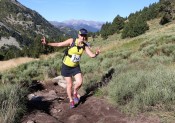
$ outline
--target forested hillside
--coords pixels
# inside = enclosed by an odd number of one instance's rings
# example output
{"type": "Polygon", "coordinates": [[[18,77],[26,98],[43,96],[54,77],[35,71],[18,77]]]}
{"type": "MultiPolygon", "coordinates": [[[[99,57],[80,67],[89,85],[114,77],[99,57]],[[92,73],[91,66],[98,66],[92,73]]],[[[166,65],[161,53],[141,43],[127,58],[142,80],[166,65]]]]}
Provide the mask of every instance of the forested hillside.
{"type": "MultiPolygon", "coordinates": [[[[65,36],[60,30],[56,28],[52,25],[38,13],[35,11],[25,7],[16,0],[1,0],[0,3],[0,54],[0,60],[4,60],[12,58],[22,56],[37,57],[40,55],[39,54],[43,53],[43,46],[39,45],[41,37],[45,36],[50,39],[59,41],[66,37],[65,36]],[[18,45],[13,45],[13,44],[17,44],[18,45]]],[[[52,52],[51,48],[48,52],[52,52]]]]}
{"type": "Polygon", "coordinates": [[[175,19],[175,1],[171,0],[161,0],[157,3],[150,4],[149,7],[145,7],[141,10],[134,12],[136,13],[132,13],[127,17],[122,17],[119,15],[116,16],[113,20],[113,22],[105,22],[107,23],[103,25],[101,30],[100,33],[103,39],[107,39],[109,35],[113,35],[115,33],[122,33],[121,38],[126,38],[131,37],[129,38],[135,37],[139,35],[144,34],[148,29],[149,31],[149,26],[147,23],[149,20],[157,18],[161,18],[159,23],[161,24],[159,25],[163,25],[172,21],[175,19]]]}

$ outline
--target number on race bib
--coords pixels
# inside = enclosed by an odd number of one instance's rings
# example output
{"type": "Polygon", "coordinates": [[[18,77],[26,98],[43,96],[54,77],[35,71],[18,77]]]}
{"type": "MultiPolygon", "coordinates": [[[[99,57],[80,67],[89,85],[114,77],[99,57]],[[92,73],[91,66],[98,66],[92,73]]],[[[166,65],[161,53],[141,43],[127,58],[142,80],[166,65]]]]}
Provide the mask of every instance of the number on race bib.
{"type": "Polygon", "coordinates": [[[80,56],[80,55],[73,54],[71,58],[71,61],[74,62],[79,62],[81,57],[80,56]]]}

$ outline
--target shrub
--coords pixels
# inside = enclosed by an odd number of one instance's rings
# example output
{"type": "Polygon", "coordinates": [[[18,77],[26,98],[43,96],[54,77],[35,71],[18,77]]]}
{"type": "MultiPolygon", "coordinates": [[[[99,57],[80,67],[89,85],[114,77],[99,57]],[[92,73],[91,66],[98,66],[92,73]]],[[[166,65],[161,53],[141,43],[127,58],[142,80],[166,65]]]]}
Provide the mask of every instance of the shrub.
{"type": "Polygon", "coordinates": [[[19,122],[19,118],[20,118],[19,116],[24,113],[25,108],[24,104],[25,100],[25,96],[27,92],[26,89],[20,87],[19,85],[15,84],[16,85],[10,84],[6,84],[2,85],[1,83],[0,90],[1,88],[0,97],[1,95],[0,102],[0,122],[2,123],[6,123],[19,122]]]}
{"type": "Polygon", "coordinates": [[[172,21],[172,15],[169,13],[165,13],[161,20],[160,19],[160,24],[163,25],[172,21]]]}
{"type": "Polygon", "coordinates": [[[122,38],[131,37],[135,37],[144,33],[145,33],[145,31],[149,29],[149,27],[145,20],[143,20],[142,16],[138,16],[138,17],[131,19],[129,21],[125,26],[122,33],[122,38]]]}
{"type": "Polygon", "coordinates": [[[127,112],[140,112],[145,111],[149,109],[154,110],[154,106],[159,105],[159,104],[163,105],[163,110],[167,111],[165,110],[173,109],[173,105],[175,97],[175,82],[174,84],[175,78],[175,73],[174,71],[170,69],[166,69],[163,65],[163,68],[162,65],[157,65],[159,66],[154,67],[154,69],[148,66],[145,66],[146,68],[138,70],[131,69],[119,72],[116,76],[113,77],[111,82],[108,87],[108,95],[114,102],[128,110],[124,110],[127,112]],[[173,104],[170,107],[169,104],[173,104]]]}

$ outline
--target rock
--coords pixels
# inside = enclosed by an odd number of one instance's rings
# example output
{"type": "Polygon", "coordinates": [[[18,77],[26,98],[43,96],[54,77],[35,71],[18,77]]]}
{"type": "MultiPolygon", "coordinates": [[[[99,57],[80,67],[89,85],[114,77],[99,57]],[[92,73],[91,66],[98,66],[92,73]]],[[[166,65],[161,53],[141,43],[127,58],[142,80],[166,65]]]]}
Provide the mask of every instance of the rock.
{"type": "Polygon", "coordinates": [[[68,122],[75,123],[88,123],[88,121],[85,116],[79,114],[75,114],[73,115],[68,118],[68,122]]]}
{"type": "Polygon", "coordinates": [[[38,96],[32,93],[33,94],[29,94],[28,96],[28,100],[31,101],[41,101],[43,97],[42,96],[38,96]]]}
{"type": "Polygon", "coordinates": [[[35,97],[35,94],[31,93],[33,94],[30,94],[27,96],[29,101],[30,100],[34,97],[35,97]]]}
{"type": "Polygon", "coordinates": [[[48,92],[43,93],[45,92],[37,92],[36,95],[40,97],[42,97],[42,101],[49,101],[57,99],[58,97],[55,90],[51,90],[48,92]]]}
{"type": "Polygon", "coordinates": [[[56,90],[50,90],[49,93],[49,95],[57,95],[55,91],[56,90]]]}
{"type": "Polygon", "coordinates": [[[59,86],[64,87],[62,88],[66,88],[66,82],[63,76],[58,76],[54,78],[53,81],[53,82],[57,82],[59,86]]]}
{"type": "Polygon", "coordinates": [[[28,121],[26,122],[28,123],[35,123],[35,121],[30,120],[28,121]]]}
{"type": "Polygon", "coordinates": [[[42,112],[37,112],[37,114],[33,115],[33,119],[35,119],[35,122],[38,123],[64,123],[60,121],[46,113],[42,112]]]}
{"type": "Polygon", "coordinates": [[[54,114],[58,113],[62,111],[61,109],[52,108],[50,111],[53,115],[54,114]]]}

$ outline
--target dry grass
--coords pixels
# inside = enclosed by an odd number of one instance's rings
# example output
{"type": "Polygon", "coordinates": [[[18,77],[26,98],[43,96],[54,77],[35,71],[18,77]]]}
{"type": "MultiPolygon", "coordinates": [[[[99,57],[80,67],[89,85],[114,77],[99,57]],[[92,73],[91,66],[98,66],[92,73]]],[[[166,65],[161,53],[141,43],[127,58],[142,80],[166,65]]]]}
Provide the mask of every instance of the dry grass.
{"type": "Polygon", "coordinates": [[[42,54],[44,55],[41,55],[39,59],[42,60],[46,60],[52,58],[53,58],[57,55],[62,53],[56,52],[55,53],[51,53],[46,55],[42,54]]]}
{"type": "Polygon", "coordinates": [[[0,61],[0,67],[1,65],[0,69],[0,72],[3,72],[10,69],[18,66],[22,64],[30,62],[36,60],[44,60],[49,59],[55,57],[55,55],[59,54],[57,53],[54,53],[46,55],[41,55],[39,59],[36,59],[27,57],[23,57],[12,59],[5,61],[0,61]]]}
{"type": "Polygon", "coordinates": [[[2,72],[9,69],[16,67],[24,63],[30,62],[36,60],[37,60],[37,59],[25,57],[21,58],[18,58],[5,61],[0,61],[0,66],[1,64],[0,71],[1,72],[2,72]]]}

